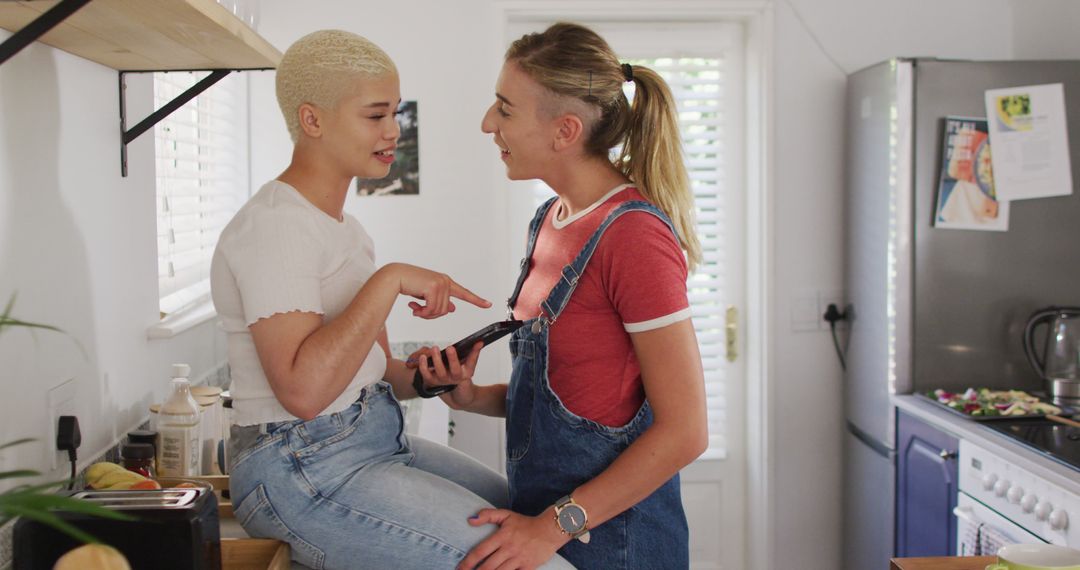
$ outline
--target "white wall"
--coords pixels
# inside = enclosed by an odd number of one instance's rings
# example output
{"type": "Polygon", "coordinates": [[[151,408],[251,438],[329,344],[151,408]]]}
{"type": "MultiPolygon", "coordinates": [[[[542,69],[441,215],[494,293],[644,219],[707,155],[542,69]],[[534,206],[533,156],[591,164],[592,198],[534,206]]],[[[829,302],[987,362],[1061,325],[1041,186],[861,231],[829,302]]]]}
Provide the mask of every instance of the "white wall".
{"type": "MultiPolygon", "coordinates": [[[[164,395],[172,362],[189,362],[196,378],[217,367],[224,358],[222,339],[210,323],[164,341],[147,341],[146,328],[158,320],[155,200],[152,133],[143,136],[130,146],[129,178],[120,177],[118,79],[115,71],[36,42],[0,66],[0,303],[17,293],[13,316],[62,328],[68,335],[12,329],[0,335],[0,443],[23,437],[43,437],[50,422],[45,413],[48,390],[70,378],[74,380],[76,399],[74,410],[81,424],[80,460],[90,460],[147,417],[149,404],[164,395]]],[[[0,469],[27,468],[48,471],[47,455],[53,443],[40,441],[0,452],[0,469]]],[[[129,78],[129,110],[140,119],[148,112],[152,96],[148,75],[129,78]]],[[[68,469],[62,464],[51,478],[65,478],[68,469]]],[[[0,30],[0,41],[11,35],[0,30]]]]}

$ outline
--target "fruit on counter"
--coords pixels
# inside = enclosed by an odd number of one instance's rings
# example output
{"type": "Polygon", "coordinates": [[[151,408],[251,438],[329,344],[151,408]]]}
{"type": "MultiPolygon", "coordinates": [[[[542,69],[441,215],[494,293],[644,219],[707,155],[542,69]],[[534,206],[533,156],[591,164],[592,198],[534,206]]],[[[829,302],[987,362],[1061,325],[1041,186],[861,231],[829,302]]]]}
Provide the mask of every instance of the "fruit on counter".
{"type": "Polygon", "coordinates": [[[52,570],[131,570],[129,563],[123,555],[113,547],[102,544],[86,544],[68,552],[58,559],[52,570]]]}
{"type": "Polygon", "coordinates": [[[136,489],[147,490],[161,488],[160,484],[137,473],[130,471],[119,465],[106,462],[92,464],[87,470],[85,476],[88,487],[98,490],[113,490],[136,489]]]}
{"type": "Polygon", "coordinates": [[[152,479],[146,479],[145,481],[141,481],[137,482],[130,487],[130,489],[137,490],[157,490],[163,487],[156,481],[152,479]]]}
{"type": "Polygon", "coordinates": [[[1061,408],[1040,401],[1038,397],[1019,390],[997,390],[968,388],[963,393],[953,393],[940,389],[935,390],[927,394],[931,398],[952,409],[971,416],[1001,416],[1056,415],[1062,412],[1061,408]]]}
{"type": "Polygon", "coordinates": [[[85,474],[85,478],[88,485],[94,488],[99,488],[98,485],[102,478],[108,474],[122,471],[126,471],[123,467],[117,464],[108,462],[99,462],[88,467],[85,474]]]}

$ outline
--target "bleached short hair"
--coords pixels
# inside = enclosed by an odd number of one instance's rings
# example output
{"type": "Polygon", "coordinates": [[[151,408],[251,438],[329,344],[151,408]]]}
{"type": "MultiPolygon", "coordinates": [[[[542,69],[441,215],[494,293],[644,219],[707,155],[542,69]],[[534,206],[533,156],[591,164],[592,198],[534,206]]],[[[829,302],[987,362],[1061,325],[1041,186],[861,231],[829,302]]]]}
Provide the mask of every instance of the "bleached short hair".
{"type": "Polygon", "coordinates": [[[297,109],[306,102],[323,108],[333,108],[358,78],[377,77],[397,73],[396,66],[387,54],[374,43],[356,34],[340,30],[322,30],[308,34],[292,44],[284,54],[276,72],[276,95],[291,137],[294,143],[298,141],[301,130],[297,109]]]}

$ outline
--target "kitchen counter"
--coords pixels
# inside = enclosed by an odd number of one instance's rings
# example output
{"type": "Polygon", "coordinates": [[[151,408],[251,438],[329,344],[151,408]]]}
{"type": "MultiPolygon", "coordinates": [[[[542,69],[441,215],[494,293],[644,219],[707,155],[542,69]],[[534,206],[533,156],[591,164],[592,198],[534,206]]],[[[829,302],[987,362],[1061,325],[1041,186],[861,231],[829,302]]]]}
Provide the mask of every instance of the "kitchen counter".
{"type": "Polygon", "coordinates": [[[890,570],[983,570],[988,565],[997,561],[995,556],[977,556],[973,557],[931,557],[909,558],[897,558],[891,560],[890,570]]]}
{"type": "Polygon", "coordinates": [[[1054,484],[1075,495],[1080,495],[1080,472],[1045,456],[1031,449],[1006,435],[996,431],[979,422],[962,417],[942,408],[930,401],[914,395],[892,396],[892,401],[899,409],[936,427],[955,437],[976,445],[1054,484]]]}

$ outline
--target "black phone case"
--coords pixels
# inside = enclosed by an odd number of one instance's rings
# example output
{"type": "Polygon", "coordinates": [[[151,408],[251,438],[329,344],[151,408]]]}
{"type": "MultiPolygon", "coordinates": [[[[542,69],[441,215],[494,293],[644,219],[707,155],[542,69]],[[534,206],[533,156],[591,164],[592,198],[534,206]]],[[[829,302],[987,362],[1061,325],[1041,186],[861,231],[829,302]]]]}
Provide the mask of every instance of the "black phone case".
{"type": "MultiPolygon", "coordinates": [[[[493,342],[511,333],[522,326],[523,321],[515,320],[508,320],[492,324],[456,342],[452,345],[457,353],[459,361],[466,359],[469,355],[474,345],[482,341],[486,347],[493,342]]],[[[448,361],[445,349],[440,352],[444,365],[448,365],[448,361]]]]}
{"type": "MultiPolygon", "coordinates": [[[[471,352],[473,346],[482,341],[485,347],[516,330],[522,326],[523,321],[517,320],[508,320],[494,323],[456,342],[452,345],[457,353],[459,361],[466,359],[471,352]]],[[[440,353],[444,366],[449,366],[445,348],[440,353]]],[[[423,378],[418,368],[413,378],[423,378]]],[[[445,390],[432,392],[437,393],[448,391],[454,386],[447,386],[445,390]]]]}

